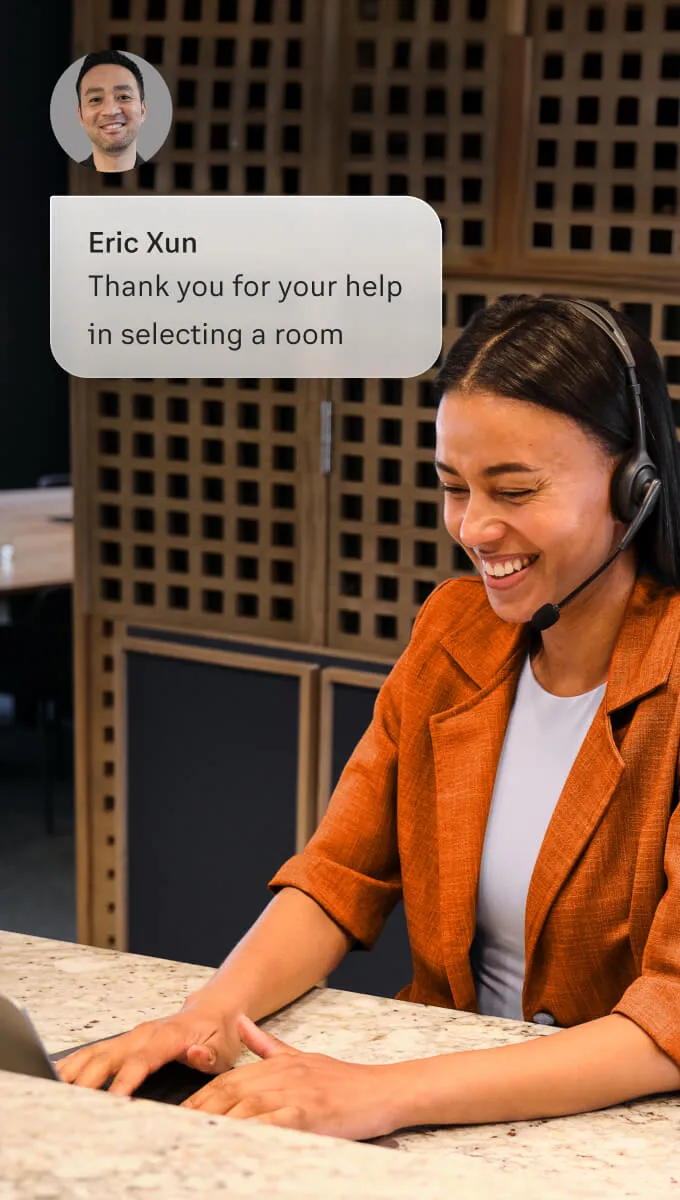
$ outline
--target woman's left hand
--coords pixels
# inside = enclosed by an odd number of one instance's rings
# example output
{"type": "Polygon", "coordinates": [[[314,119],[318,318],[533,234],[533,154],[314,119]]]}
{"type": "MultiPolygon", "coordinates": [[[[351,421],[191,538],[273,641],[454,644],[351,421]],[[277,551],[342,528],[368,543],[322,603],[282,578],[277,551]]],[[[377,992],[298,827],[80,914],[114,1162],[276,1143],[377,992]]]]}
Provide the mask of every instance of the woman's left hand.
{"type": "Polygon", "coordinates": [[[261,1057],[262,1061],[243,1065],[218,1075],[183,1103],[182,1107],[311,1132],[357,1140],[379,1137],[392,1131],[400,1124],[395,1115],[396,1083],[392,1075],[399,1065],[360,1065],[344,1062],[322,1054],[303,1052],[258,1028],[248,1017],[240,1015],[237,1022],[238,1031],[245,1046],[261,1057]]]}

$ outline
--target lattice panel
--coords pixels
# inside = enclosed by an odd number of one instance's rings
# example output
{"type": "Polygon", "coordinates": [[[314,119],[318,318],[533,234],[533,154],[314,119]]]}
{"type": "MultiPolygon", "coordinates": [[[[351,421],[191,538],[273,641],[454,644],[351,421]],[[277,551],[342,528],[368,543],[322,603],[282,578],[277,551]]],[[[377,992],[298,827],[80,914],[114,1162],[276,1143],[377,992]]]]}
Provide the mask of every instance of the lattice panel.
{"type": "Polygon", "coordinates": [[[447,261],[482,262],[493,241],[495,130],[501,41],[505,19],[505,0],[344,0],[340,8],[313,0],[108,0],[90,22],[90,40],[139,54],[161,71],[172,92],[176,120],[168,146],[138,171],[99,177],[92,173],[77,182],[85,190],[264,193],[408,193],[424,197],[441,213],[447,261]],[[339,126],[329,134],[327,112],[334,111],[339,126]]]}
{"type": "Polygon", "coordinates": [[[96,612],[112,617],[122,615],[197,627],[217,626],[241,633],[264,634],[288,640],[313,640],[321,634],[309,612],[318,612],[318,596],[314,599],[315,550],[313,516],[318,509],[318,406],[310,397],[314,387],[308,381],[208,380],[199,385],[182,381],[102,381],[97,388],[96,411],[90,411],[91,483],[94,510],[89,557],[92,573],[92,602],[96,612]]]}
{"type": "MultiPolygon", "coordinates": [[[[468,556],[452,543],[442,521],[442,505],[433,464],[435,440],[431,372],[428,377],[406,380],[350,380],[334,383],[334,469],[331,479],[329,551],[329,644],[337,649],[396,656],[406,643],[418,608],[435,585],[446,577],[476,572],[468,556]]],[[[676,419],[680,427],[680,305],[675,294],[634,294],[584,285],[571,289],[571,293],[600,299],[626,311],[652,338],[665,366],[676,419]]],[[[448,349],[474,312],[505,292],[559,293],[560,288],[515,281],[450,281],[446,286],[444,350],[448,349]]]]}
{"type": "Polygon", "coordinates": [[[427,200],[441,216],[445,265],[483,262],[493,244],[495,129],[500,52],[505,16],[504,0],[345,0],[341,40],[343,62],[336,103],[340,116],[334,163],[334,191],[351,194],[412,194],[427,200]]]}
{"type": "Polygon", "coordinates": [[[174,122],[168,142],[151,163],[119,176],[78,172],[77,186],[92,192],[103,190],[255,194],[310,193],[326,190],[317,172],[316,130],[322,74],[321,29],[325,6],[310,0],[103,0],[95,6],[87,5],[89,22],[82,21],[81,37],[92,41],[80,51],[84,53],[95,44],[138,54],[159,69],[173,96],[174,122]]]}
{"type": "Polygon", "coordinates": [[[584,273],[606,264],[611,271],[675,273],[680,245],[678,210],[680,111],[680,4],[659,0],[591,4],[578,0],[558,4],[538,0],[533,6],[534,66],[528,181],[523,240],[530,258],[579,255],[584,273]]]}
{"type": "Polygon", "coordinates": [[[88,620],[87,634],[89,666],[88,677],[89,764],[88,779],[88,799],[90,834],[90,867],[92,878],[90,916],[90,940],[94,944],[112,947],[120,943],[120,890],[122,885],[119,838],[122,778],[122,765],[119,742],[121,731],[118,714],[121,698],[121,682],[117,676],[115,647],[116,625],[113,621],[100,618],[88,620]]]}

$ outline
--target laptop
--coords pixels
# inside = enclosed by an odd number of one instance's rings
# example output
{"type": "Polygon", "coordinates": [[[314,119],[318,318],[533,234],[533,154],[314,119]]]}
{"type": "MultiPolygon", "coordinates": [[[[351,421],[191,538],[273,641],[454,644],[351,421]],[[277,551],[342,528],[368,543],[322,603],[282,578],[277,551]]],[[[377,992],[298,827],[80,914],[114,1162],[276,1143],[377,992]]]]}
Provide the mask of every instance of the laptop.
{"type": "MultiPolygon", "coordinates": [[[[63,1082],[53,1064],[75,1051],[96,1044],[92,1041],[49,1056],[26,1010],[21,1009],[8,998],[0,993],[0,1070],[63,1082]]],[[[171,1062],[150,1074],[132,1094],[136,1098],[150,1099],[165,1103],[178,1105],[211,1080],[212,1076],[189,1067],[179,1062],[171,1062]]],[[[111,1077],[99,1090],[107,1090],[111,1082],[111,1077]]],[[[107,1038],[96,1041],[111,1040],[107,1038]]]]}

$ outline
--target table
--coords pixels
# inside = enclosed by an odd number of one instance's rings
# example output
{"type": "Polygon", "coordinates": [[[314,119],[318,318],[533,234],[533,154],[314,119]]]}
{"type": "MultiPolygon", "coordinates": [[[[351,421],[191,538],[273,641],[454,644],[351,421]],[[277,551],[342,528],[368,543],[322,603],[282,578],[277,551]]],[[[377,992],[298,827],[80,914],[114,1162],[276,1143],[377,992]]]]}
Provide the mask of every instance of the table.
{"type": "Polygon", "coordinates": [[[10,592],[52,586],[73,584],[74,574],[73,537],[73,488],[40,488],[15,491],[0,491],[0,546],[9,543],[15,547],[11,565],[4,565],[0,558],[0,592],[10,592]]]}
{"type": "MultiPolygon", "coordinates": [[[[146,1199],[235,1194],[246,1196],[373,1197],[473,1200],[536,1200],[680,1197],[680,1097],[656,1097],[593,1113],[549,1120],[405,1131],[362,1144],[243,1122],[0,1072],[0,1200],[33,1200],[34,1196],[102,1200],[123,1195],[146,1199]]],[[[207,968],[0,931],[0,990],[28,1009],[50,1053],[127,1029],[144,1020],[176,1011],[184,997],[213,974],[207,968]]],[[[556,1035],[551,1028],[324,988],[315,988],[261,1025],[297,1047],[359,1062],[386,1062],[509,1043],[529,1037],[556,1035]]],[[[244,1050],[240,1063],[254,1057],[244,1050]]]]}

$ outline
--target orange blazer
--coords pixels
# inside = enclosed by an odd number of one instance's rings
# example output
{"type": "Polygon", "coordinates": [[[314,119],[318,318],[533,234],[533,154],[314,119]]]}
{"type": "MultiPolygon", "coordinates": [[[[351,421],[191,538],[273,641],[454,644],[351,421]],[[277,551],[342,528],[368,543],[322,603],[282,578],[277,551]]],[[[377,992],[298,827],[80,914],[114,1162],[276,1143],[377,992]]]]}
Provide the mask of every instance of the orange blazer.
{"type": "MultiPolygon", "coordinates": [[[[310,895],[350,936],[370,948],[399,896],[403,894],[414,968],[413,979],[396,998],[470,1011],[478,1010],[469,953],[475,931],[477,890],[485,830],[499,758],[519,676],[529,645],[529,625],[503,622],[489,605],[482,579],[447,580],[432,593],[419,612],[410,641],[377,696],[372,722],[347,763],[322,821],[302,853],[289,858],[269,883],[272,890],[291,885],[310,895]]],[[[680,808],[676,809],[680,738],[680,592],[641,574],[636,580],[614,648],[605,693],[564,786],[542,844],[529,886],[525,919],[525,975],[522,1002],[525,1020],[540,1012],[552,1013],[558,1026],[572,1026],[616,1011],[634,1020],[680,1067],[680,808]]]]}

